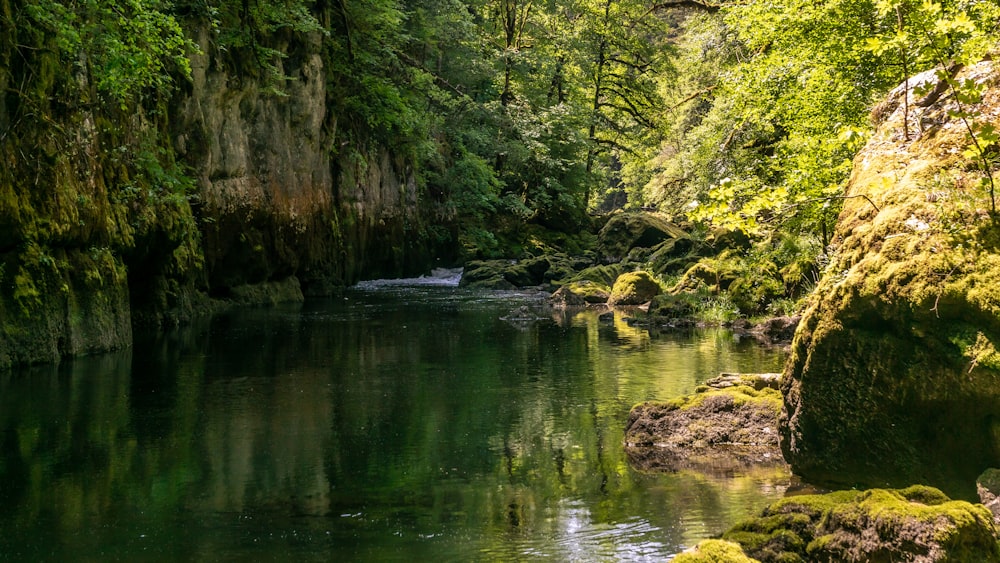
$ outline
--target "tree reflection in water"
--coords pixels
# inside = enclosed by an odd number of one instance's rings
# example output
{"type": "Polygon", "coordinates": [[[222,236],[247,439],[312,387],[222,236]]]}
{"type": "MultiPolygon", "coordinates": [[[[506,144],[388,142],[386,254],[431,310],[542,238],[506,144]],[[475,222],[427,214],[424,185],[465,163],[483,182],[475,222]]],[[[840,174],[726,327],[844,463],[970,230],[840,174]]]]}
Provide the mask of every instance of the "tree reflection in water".
{"type": "Polygon", "coordinates": [[[621,441],[625,416],[634,402],[686,393],[719,371],[773,371],[780,368],[781,355],[740,342],[724,330],[658,335],[627,325],[620,314],[603,324],[592,310],[514,325],[500,319],[513,307],[534,307],[534,297],[462,293],[452,289],[424,288],[417,290],[354,292],[341,299],[292,307],[238,311],[161,337],[141,339],[133,350],[7,374],[0,379],[0,551],[16,559],[91,559],[100,557],[229,558],[281,559],[291,549],[303,559],[408,560],[434,557],[455,560],[636,560],[665,557],[723,529],[784,493],[790,478],[781,468],[729,475],[639,473],[628,465],[621,441]]]}

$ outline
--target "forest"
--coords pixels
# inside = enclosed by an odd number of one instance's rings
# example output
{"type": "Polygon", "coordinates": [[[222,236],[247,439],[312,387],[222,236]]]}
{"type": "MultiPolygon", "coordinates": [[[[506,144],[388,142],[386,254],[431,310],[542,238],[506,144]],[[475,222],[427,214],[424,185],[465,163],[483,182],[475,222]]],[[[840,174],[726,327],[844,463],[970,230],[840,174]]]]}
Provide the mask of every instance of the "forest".
{"type": "MultiPolygon", "coordinates": [[[[126,200],[149,186],[148,208],[192,205],[194,215],[181,230],[207,229],[199,208],[199,186],[226,171],[212,171],[170,139],[173,108],[192,88],[192,60],[206,55],[229,87],[247,88],[276,108],[294,106],[297,95],[288,89],[310,53],[320,53],[326,85],[317,151],[340,167],[372,167],[371,146],[388,147],[404,168],[421,207],[418,237],[449,261],[522,257],[555,250],[573,253],[593,246],[596,216],[620,209],[658,211],[700,237],[722,228],[747,234],[754,247],[730,267],[744,274],[775,268],[796,279],[768,291],[765,302],[799,297],[821,272],[853,158],[872,132],[872,110],[891,88],[926,70],[941,72],[984,58],[992,47],[1000,9],[992,2],[839,1],[786,3],[616,0],[367,1],[52,0],[4,1],[2,7],[5,164],[7,222],[18,226],[23,177],[40,175],[53,164],[25,162],[24,152],[74,144],[64,121],[79,122],[82,109],[98,123],[100,151],[118,156],[102,170],[110,189],[126,200]]],[[[989,172],[997,134],[969,114],[970,162],[989,172]]],[[[46,247],[46,227],[36,225],[2,242],[7,249],[26,242],[46,247]]],[[[972,104],[982,90],[953,80],[949,86],[972,104]]],[[[197,255],[197,236],[174,232],[167,236],[197,255]]],[[[176,269],[199,269],[198,257],[188,257],[176,269]]],[[[789,312],[796,304],[780,301],[771,312],[789,312]]],[[[992,175],[980,197],[992,202],[992,175]]],[[[366,276],[355,270],[339,283],[366,276]]],[[[667,288],[678,280],[660,279],[667,288]]],[[[221,282],[209,281],[210,294],[221,282]]]]}
{"type": "Polygon", "coordinates": [[[1000,560],[1000,224],[996,188],[1000,159],[1000,68],[996,65],[1000,2],[975,0],[0,0],[0,400],[0,513],[0,550],[28,560],[129,557],[158,544],[177,559],[286,557],[290,546],[381,561],[450,548],[456,559],[508,560],[548,552],[574,560],[618,560],[650,551],[679,561],[1000,560]],[[401,277],[416,286],[394,294],[401,277]]]}

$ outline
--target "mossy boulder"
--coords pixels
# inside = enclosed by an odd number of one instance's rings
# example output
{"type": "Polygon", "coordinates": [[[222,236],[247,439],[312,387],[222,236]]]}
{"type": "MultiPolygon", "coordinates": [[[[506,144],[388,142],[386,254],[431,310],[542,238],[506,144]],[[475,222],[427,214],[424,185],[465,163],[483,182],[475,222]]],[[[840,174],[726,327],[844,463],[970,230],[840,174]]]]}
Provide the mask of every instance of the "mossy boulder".
{"type": "Polygon", "coordinates": [[[610,306],[627,305],[640,305],[648,302],[654,297],[662,292],[660,285],[648,272],[642,271],[624,273],[616,279],[607,302],[610,306]]]}
{"type": "Polygon", "coordinates": [[[781,406],[781,396],[778,390],[763,385],[758,388],[751,375],[745,380],[722,378],[718,387],[701,386],[694,394],[664,402],[656,401],[640,403],[632,408],[625,431],[626,452],[633,467],[648,471],[674,471],[685,468],[731,468],[760,463],[783,463],[778,443],[777,422],[781,406]]]}
{"type": "Polygon", "coordinates": [[[712,293],[716,293],[727,290],[740,277],[741,271],[740,256],[737,251],[727,250],[715,256],[703,258],[686,270],[679,281],[671,291],[675,293],[704,289],[712,293]]]}
{"type": "Polygon", "coordinates": [[[549,301],[554,307],[563,309],[579,307],[585,307],[587,303],[584,298],[573,291],[568,286],[564,286],[557,289],[551,296],[549,301]]]}
{"type": "MultiPolygon", "coordinates": [[[[909,140],[904,135],[904,90],[901,85],[878,114],[886,117],[856,160],[836,229],[832,261],[809,300],[793,344],[783,385],[784,405],[781,426],[783,452],[797,473],[810,480],[835,483],[901,486],[913,482],[930,483],[959,498],[975,498],[974,480],[985,468],[1000,466],[1000,252],[1000,231],[985,210],[992,206],[987,194],[975,191],[982,178],[972,162],[961,156],[969,142],[964,123],[951,117],[955,101],[950,97],[927,107],[909,105],[909,122],[928,124],[922,132],[911,129],[909,140]]],[[[999,71],[993,62],[984,62],[964,70],[957,78],[987,85],[982,103],[964,109],[997,116],[1000,105],[999,71]]],[[[938,80],[931,72],[908,80],[911,87],[938,80]]]]}
{"type": "Polygon", "coordinates": [[[622,273],[623,269],[620,264],[613,264],[609,265],[598,265],[587,267],[565,279],[564,282],[576,282],[589,281],[605,287],[610,288],[622,273]]]}
{"type": "Polygon", "coordinates": [[[655,318],[659,317],[667,320],[686,319],[692,318],[698,309],[700,304],[700,300],[698,296],[691,293],[668,294],[660,294],[653,298],[647,311],[648,316],[655,318]]]}
{"type": "Polygon", "coordinates": [[[552,296],[552,300],[565,306],[584,306],[588,304],[600,304],[607,303],[610,295],[610,290],[607,286],[587,280],[570,282],[560,287],[552,296]]]}
{"type": "Polygon", "coordinates": [[[620,262],[628,256],[630,251],[636,248],[650,249],[669,241],[671,252],[683,252],[690,247],[690,235],[665,217],[659,214],[643,212],[627,212],[613,215],[601,229],[598,236],[597,249],[600,262],[607,264],[620,262]]]}
{"type": "Polygon", "coordinates": [[[740,545],[744,555],[765,563],[818,561],[863,562],[909,561],[914,562],[997,562],[1000,558],[990,513],[984,506],[951,500],[938,489],[918,485],[900,490],[875,489],[863,491],[848,490],[821,495],[792,496],[771,504],[758,516],[738,524],[723,535],[723,540],[740,545]]]}
{"type": "Polygon", "coordinates": [[[484,261],[470,261],[466,263],[459,285],[463,287],[506,290],[517,288],[514,284],[507,280],[505,276],[507,271],[515,262],[507,260],[486,260],[484,261]]]}
{"type": "Polygon", "coordinates": [[[713,539],[702,541],[694,547],[680,554],[673,559],[673,563],[751,563],[755,561],[746,555],[739,544],[723,540],[713,539]]]}
{"type": "Polygon", "coordinates": [[[460,283],[461,287],[474,287],[488,289],[510,289],[554,284],[557,281],[576,274],[577,268],[585,266],[591,262],[584,258],[573,258],[561,253],[553,253],[527,257],[519,260],[508,259],[472,261],[466,263],[460,283]]]}

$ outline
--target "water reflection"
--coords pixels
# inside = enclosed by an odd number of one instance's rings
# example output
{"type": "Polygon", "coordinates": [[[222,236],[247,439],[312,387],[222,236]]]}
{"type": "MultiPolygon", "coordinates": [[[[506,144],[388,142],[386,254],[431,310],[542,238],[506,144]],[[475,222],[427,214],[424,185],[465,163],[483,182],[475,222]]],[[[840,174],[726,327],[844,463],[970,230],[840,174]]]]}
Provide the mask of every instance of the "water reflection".
{"type": "Polygon", "coordinates": [[[719,331],[655,336],[627,324],[620,314],[600,320],[596,311],[578,312],[513,325],[500,319],[516,307],[535,307],[536,296],[461,293],[443,288],[376,290],[300,307],[241,311],[171,334],[138,342],[133,351],[79,360],[58,368],[37,368],[0,377],[0,560],[162,559],[349,560],[544,560],[619,561],[660,559],[717,532],[782,494],[790,479],[780,468],[724,476],[697,473],[643,474],[628,466],[621,442],[625,416],[634,402],[683,394],[720,371],[775,371],[782,358],[719,331]]]}

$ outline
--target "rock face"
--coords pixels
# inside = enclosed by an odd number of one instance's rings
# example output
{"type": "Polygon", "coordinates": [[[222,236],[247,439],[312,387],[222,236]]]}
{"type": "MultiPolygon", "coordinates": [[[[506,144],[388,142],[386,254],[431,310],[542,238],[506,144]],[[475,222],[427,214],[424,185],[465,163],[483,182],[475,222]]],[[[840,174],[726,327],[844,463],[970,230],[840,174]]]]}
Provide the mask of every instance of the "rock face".
{"type": "MultiPolygon", "coordinates": [[[[910,79],[910,104],[903,104],[901,86],[876,113],[884,118],[872,139],[857,157],[837,226],[833,260],[812,296],[794,339],[783,385],[782,448],[793,469],[807,479],[824,482],[905,485],[916,482],[934,484],[955,497],[974,498],[975,477],[987,467],[1000,466],[1000,322],[1000,231],[988,212],[992,205],[988,193],[979,188],[983,175],[962,154],[970,142],[964,123],[948,116],[955,107],[952,95],[926,106],[912,87],[937,80],[931,73],[910,79]],[[904,138],[903,118],[909,105],[909,138],[904,138]]],[[[958,80],[970,79],[987,86],[982,103],[963,109],[981,114],[975,120],[1000,125],[1000,88],[995,87],[999,72],[992,62],[984,62],[960,72],[958,80]]]]}
{"type": "Polygon", "coordinates": [[[380,146],[353,145],[339,155],[330,156],[331,131],[337,131],[338,116],[328,112],[328,70],[323,59],[320,36],[305,35],[282,47],[290,55],[280,63],[282,72],[293,78],[284,83],[285,96],[266,95],[261,84],[234,75],[214,52],[208,29],[198,29],[197,38],[202,54],[193,55],[191,92],[175,101],[171,135],[176,153],[196,170],[202,219],[202,242],[209,292],[226,295],[230,288],[249,283],[269,282],[296,275],[307,293],[322,293],[325,287],[355,282],[363,272],[371,278],[413,273],[428,262],[428,251],[414,231],[422,224],[417,188],[411,164],[380,146]]]}
{"type": "Polygon", "coordinates": [[[383,277],[409,275],[430,266],[431,244],[425,234],[429,217],[447,218],[433,212],[435,203],[419,195],[411,161],[366,138],[359,130],[351,142],[343,141],[328,84],[335,80],[319,37],[274,35],[268,45],[288,56],[278,59],[286,96],[276,96],[252,73],[241,72],[229,54],[219,50],[206,24],[189,21],[189,32],[203,52],[192,56],[192,79],[167,99],[150,102],[127,101],[127,109],[101,103],[85,72],[76,73],[61,57],[52,39],[13,29],[0,40],[0,88],[11,94],[0,98],[0,309],[0,368],[130,346],[133,323],[176,323],[204,309],[210,297],[242,303],[304,299],[303,294],[322,294],[366,276],[383,277]]]}
{"type": "Polygon", "coordinates": [[[937,489],[923,486],[915,486],[900,490],[875,489],[863,491],[842,491],[821,495],[791,496],[768,506],[758,517],[742,522],[724,534],[723,541],[714,540],[703,544],[676,561],[759,561],[767,563],[800,561],[876,562],[903,561],[927,563],[934,562],[994,562],[1000,559],[990,513],[984,506],[949,499],[937,489]],[[716,551],[730,554],[735,559],[711,559],[706,556],[716,551]],[[753,559],[739,559],[740,554],[753,559]],[[735,544],[743,549],[735,552],[735,544]]]}

